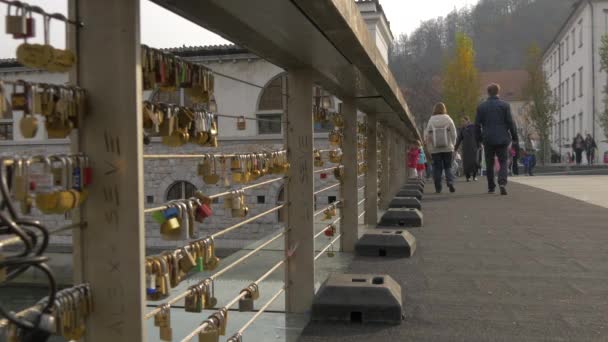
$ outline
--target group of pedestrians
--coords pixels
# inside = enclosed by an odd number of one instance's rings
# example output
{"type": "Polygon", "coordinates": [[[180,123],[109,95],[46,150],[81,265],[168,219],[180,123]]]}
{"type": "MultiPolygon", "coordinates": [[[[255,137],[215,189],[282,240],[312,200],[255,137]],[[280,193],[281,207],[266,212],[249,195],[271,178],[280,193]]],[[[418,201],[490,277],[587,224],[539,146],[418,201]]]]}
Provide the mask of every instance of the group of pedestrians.
{"type": "Polygon", "coordinates": [[[455,124],[449,115],[446,106],[442,103],[436,104],[431,117],[424,132],[426,145],[431,154],[434,185],[437,193],[442,193],[442,179],[444,174],[447,187],[451,193],[456,191],[454,184],[455,178],[452,172],[452,163],[455,152],[462,146],[463,150],[462,157],[464,175],[468,180],[476,178],[480,170],[482,149],[485,157],[488,186],[488,193],[495,193],[497,187],[494,166],[496,160],[498,164],[498,185],[501,195],[507,195],[507,184],[511,155],[510,147],[519,150],[519,144],[516,125],[512,117],[510,105],[499,98],[500,86],[496,84],[490,84],[487,89],[489,98],[478,106],[475,123],[472,123],[468,117],[463,117],[463,126],[458,135],[455,124]]]}
{"type": "Polygon", "coordinates": [[[577,165],[581,165],[582,161],[583,153],[587,154],[586,155],[588,165],[592,165],[595,159],[595,152],[597,148],[597,144],[591,135],[588,133],[585,139],[579,132],[574,139],[571,146],[575,156],[575,160],[577,165]]]}

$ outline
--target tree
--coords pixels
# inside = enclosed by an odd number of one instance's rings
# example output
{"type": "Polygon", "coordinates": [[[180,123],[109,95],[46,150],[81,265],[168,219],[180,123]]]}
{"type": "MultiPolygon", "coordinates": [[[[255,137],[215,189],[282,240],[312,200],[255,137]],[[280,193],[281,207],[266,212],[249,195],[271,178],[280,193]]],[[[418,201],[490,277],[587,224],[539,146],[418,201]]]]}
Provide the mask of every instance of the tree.
{"type": "MultiPolygon", "coordinates": [[[[603,130],[605,138],[608,138],[608,83],[604,89],[605,96],[604,99],[605,108],[603,112],[599,114],[598,121],[603,130]]],[[[600,49],[600,55],[601,71],[608,71],[608,35],[603,35],[602,37],[600,49]]]]}
{"type": "Polygon", "coordinates": [[[475,53],[472,39],[464,33],[457,33],[455,50],[445,66],[442,81],[442,89],[444,101],[453,119],[458,121],[465,115],[471,117],[475,116],[476,108],[479,102],[479,85],[478,72],[475,66],[475,53]]]}
{"type": "Polygon", "coordinates": [[[557,109],[557,105],[549,86],[547,80],[543,67],[541,50],[535,43],[527,50],[527,58],[526,69],[528,73],[528,80],[523,90],[529,110],[528,113],[533,126],[540,139],[541,154],[540,160],[543,165],[547,159],[547,153],[551,146],[550,137],[550,131],[554,121],[553,114],[557,109]]]}

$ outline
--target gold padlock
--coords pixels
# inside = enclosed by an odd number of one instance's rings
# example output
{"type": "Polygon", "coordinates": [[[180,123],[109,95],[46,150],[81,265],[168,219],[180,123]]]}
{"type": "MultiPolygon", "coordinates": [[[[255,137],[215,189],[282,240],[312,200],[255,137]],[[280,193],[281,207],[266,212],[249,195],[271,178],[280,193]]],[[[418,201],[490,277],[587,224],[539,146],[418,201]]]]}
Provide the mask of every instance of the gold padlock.
{"type": "Polygon", "coordinates": [[[180,234],[181,234],[180,227],[180,222],[178,218],[174,217],[167,219],[166,221],[161,224],[161,234],[164,239],[173,240],[179,238],[180,234]]]}

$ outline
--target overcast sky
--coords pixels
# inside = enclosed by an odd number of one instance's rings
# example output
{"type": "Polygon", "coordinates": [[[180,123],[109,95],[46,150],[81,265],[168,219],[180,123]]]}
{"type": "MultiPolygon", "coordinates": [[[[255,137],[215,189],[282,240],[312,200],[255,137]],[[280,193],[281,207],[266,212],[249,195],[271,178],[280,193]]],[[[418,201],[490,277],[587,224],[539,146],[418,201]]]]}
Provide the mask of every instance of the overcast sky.
{"type": "MultiPolygon", "coordinates": [[[[199,45],[222,44],[229,43],[213,33],[209,32],[154,4],[147,0],[141,0],[142,10],[141,42],[156,48],[174,47],[185,45],[199,45]]],[[[436,0],[416,1],[417,5],[412,5],[413,0],[381,0],[381,1],[396,39],[400,33],[410,33],[423,21],[440,16],[444,16],[455,8],[466,6],[477,2],[477,0],[436,0]]],[[[15,40],[4,33],[5,21],[4,15],[0,15],[0,43],[0,58],[15,58],[15,49],[23,41],[15,40]]],[[[27,3],[40,6],[48,12],[58,12],[66,14],[66,0],[26,0],[27,3]]],[[[51,44],[56,47],[64,47],[65,35],[64,26],[60,23],[55,21],[51,26],[51,44]]],[[[30,41],[37,42],[42,42],[42,21],[37,19],[37,38],[30,41]]],[[[0,13],[5,13],[6,5],[0,3],[0,13]]]]}

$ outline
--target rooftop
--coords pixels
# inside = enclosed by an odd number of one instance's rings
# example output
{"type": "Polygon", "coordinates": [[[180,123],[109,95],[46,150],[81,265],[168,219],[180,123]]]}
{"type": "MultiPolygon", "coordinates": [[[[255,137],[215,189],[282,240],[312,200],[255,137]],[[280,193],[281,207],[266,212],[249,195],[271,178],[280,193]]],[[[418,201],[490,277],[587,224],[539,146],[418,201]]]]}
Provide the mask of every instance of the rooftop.
{"type": "Polygon", "coordinates": [[[525,86],[529,76],[525,70],[505,70],[501,71],[479,72],[480,88],[480,92],[484,97],[487,93],[487,86],[492,83],[498,83],[501,87],[501,99],[509,101],[524,101],[525,97],[523,93],[523,89],[525,86]]]}

